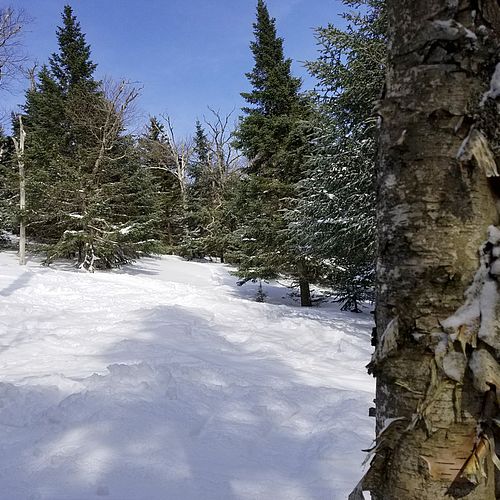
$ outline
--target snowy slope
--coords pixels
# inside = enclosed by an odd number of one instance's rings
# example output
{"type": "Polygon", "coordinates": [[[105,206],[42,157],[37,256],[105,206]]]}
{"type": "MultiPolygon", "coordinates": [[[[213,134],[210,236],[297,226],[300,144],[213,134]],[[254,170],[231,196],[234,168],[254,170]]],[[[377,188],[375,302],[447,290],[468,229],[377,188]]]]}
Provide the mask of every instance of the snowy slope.
{"type": "Polygon", "coordinates": [[[268,288],[270,303],[253,303],[254,285],[237,288],[224,265],[186,262],[174,257],[146,259],[121,271],[90,275],[62,267],[44,268],[33,262],[23,269],[17,266],[14,254],[0,252],[0,500],[85,500],[102,498],[120,500],[344,500],[361,475],[362,450],[371,444],[373,420],[366,415],[373,398],[373,382],[364,369],[370,354],[369,332],[371,317],[338,312],[334,306],[307,310],[287,304],[282,287],[268,288]]]}

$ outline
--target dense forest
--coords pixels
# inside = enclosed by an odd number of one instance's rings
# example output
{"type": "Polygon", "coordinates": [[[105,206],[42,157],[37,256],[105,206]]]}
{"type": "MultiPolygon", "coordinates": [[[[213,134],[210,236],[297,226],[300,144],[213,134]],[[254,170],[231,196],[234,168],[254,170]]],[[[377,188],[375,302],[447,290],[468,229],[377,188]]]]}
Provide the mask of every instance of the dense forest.
{"type": "MultiPolygon", "coordinates": [[[[385,23],[380,0],[345,1],[347,29],[342,31],[330,24],[316,30],[319,56],[306,67],[319,83],[314,91],[303,89],[301,80],[294,76],[275,22],[263,0],[258,2],[251,50],[255,66],[246,74],[252,91],[241,94],[247,103],[239,117],[212,109],[206,119],[193,124],[193,136],[178,138],[171,118],[161,110],[146,123],[140,135],[129,132],[139,90],[127,81],[96,80],[90,42],[69,4],[65,7],[57,34],[58,48],[41,66],[28,69],[31,83],[20,111],[12,115],[12,131],[2,131],[0,224],[2,232],[26,235],[29,251],[44,253],[47,266],[56,259],[74,259],[76,265],[89,271],[116,267],[152,253],[172,253],[189,259],[208,258],[235,265],[240,282],[285,278],[298,289],[302,306],[312,306],[311,283],[328,289],[350,310],[359,311],[360,302],[373,297],[374,247],[374,190],[375,132],[374,103],[381,91],[383,74],[385,23]],[[23,189],[20,196],[20,164],[23,189]]],[[[3,11],[5,30],[15,12],[3,11]]]]}

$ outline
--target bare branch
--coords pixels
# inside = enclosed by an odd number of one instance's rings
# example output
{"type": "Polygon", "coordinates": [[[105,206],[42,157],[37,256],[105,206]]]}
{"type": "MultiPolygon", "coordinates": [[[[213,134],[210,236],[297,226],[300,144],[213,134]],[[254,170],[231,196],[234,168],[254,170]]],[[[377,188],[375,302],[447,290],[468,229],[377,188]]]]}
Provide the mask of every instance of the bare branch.
{"type": "Polygon", "coordinates": [[[23,10],[16,10],[9,7],[5,8],[0,8],[0,88],[5,86],[10,79],[21,71],[22,65],[26,58],[21,45],[22,28],[29,22],[29,18],[23,10]]]}
{"type": "Polygon", "coordinates": [[[109,79],[104,79],[101,88],[102,94],[98,95],[84,91],[72,96],[73,102],[68,106],[69,112],[75,124],[83,127],[94,139],[93,145],[85,154],[89,159],[89,166],[93,165],[91,171],[94,177],[99,175],[103,161],[117,161],[125,156],[122,150],[118,156],[112,154],[129,119],[135,101],[139,95],[139,89],[132,86],[126,81],[114,82],[109,79]]]}
{"type": "Polygon", "coordinates": [[[224,182],[224,180],[229,173],[240,168],[241,168],[240,161],[243,157],[241,153],[235,149],[233,145],[236,126],[235,121],[230,121],[236,109],[223,116],[220,111],[208,106],[212,116],[211,121],[204,117],[204,121],[209,130],[209,139],[211,151],[211,155],[217,169],[220,182],[224,182]]]}
{"type": "Polygon", "coordinates": [[[163,170],[172,173],[178,180],[183,205],[187,204],[187,193],[188,169],[194,149],[192,138],[177,139],[172,118],[165,113],[160,115],[166,128],[165,136],[163,142],[156,142],[159,148],[163,150],[164,155],[162,161],[155,167],[149,167],[154,169],[163,170]]]}

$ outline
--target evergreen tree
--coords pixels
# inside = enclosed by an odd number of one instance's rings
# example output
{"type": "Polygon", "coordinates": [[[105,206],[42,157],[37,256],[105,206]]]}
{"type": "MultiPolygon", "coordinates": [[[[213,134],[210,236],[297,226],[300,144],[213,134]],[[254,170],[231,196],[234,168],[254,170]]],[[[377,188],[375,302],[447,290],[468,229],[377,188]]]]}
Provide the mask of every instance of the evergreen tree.
{"type": "MultiPolygon", "coordinates": [[[[213,167],[211,145],[204,129],[199,121],[197,121],[194,139],[194,145],[193,154],[189,166],[188,173],[190,182],[188,192],[188,201],[191,209],[198,212],[202,212],[202,208],[212,204],[212,199],[217,186],[218,180],[213,167]]],[[[200,229],[207,224],[202,220],[197,221],[197,228],[200,229]]]]}
{"type": "Polygon", "coordinates": [[[26,117],[25,121],[28,134],[26,155],[27,163],[27,186],[29,213],[29,234],[44,243],[55,244],[66,231],[76,231],[81,228],[75,228],[76,220],[67,214],[79,213],[81,208],[83,187],[78,165],[75,163],[77,150],[82,139],[70,116],[70,109],[79,99],[88,100],[86,94],[94,94],[98,99],[98,82],[92,77],[96,66],[90,59],[90,48],[70,6],[66,5],[62,15],[62,25],[57,30],[59,50],[50,57],[48,66],[44,65],[38,75],[36,83],[28,91],[24,108],[26,117]]]}
{"type": "Polygon", "coordinates": [[[351,12],[345,15],[348,25],[345,31],[331,25],[317,30],[320,57],[306,66],[319,82],[317,93],[317,112],[307,179],[303,181],[299,203],[292,215],[292,228],[299,243],[313,259],[322,261],[324,265],[317,279],[334,288],[345,309],[358,311],[359,301],[372,298],[375,254],[375,166],[377,151],[377,130],[373,110],[382,88],[384,76],[386,21],[381,0],[344,1],[347,6],[358,8],[358,12],[351,12]]]}
{"type": "Polygon", "coordinates": [[[43,66],[36,83],[28,92],[25,108],[28,137],[26,160],[27,172],[28,205],[31,210],[29,233],[48,244],[48,263],[55,258],[77,256],[79,265],[89,270],[116,266],[135,258],[151,245],[137,242],[149,242],[153,241],[152,221],[147,217],[152,208],[151,178],[149,173],[142,169],[134,140],[124,132],[127,109],[137,96],[137,91],[123,82],[117,85],[95,81],[93,75],[96,65],[90,60],[90,48],[70,7],[65,6],[63,16],[63,24],[58,30],[59,51],[51,56],[49,67],[43,66]]]}
{"type": "Polygon", "coordinates": [[[7,243],[6,232],[14,231],[16,223],[18,195],[18,182],[14,165],[14,157],[13,144],[11,138],[5,135],[3,128],[0,127],[0,245],[7,243]]]}
{"type": "Polygon", "coordinates": [[[165,251],[174,252],[178,247],[183,236],[184,212],[180,188],[175,169],[175,152],[165,131],[164,125],[155,117],[151,117],[145,132],[139,140],[139,146],[141,163],[149,172],[154,192],[154,204],[155,236],[162,244],[165,251]]]}
{"type": "Polygon", "coordinates": [[[188,168],[189,183],[187,189],[187,199],[185,219],[185,232],[180,250],[182,255],[189,258],[201,258],[207,255],[204,238],[205,238],[209,221],[209,216],[211,201],[212,189],[210,176],[211,172],[210,162],[210,146],[204,130],[200,122],[197,121],[195,130],[193,155],[188,168]]]}
{"type": "Polygon", "coordinates": [[[268,9],[263,0],[258,0],[256,21],[253,26],[255,39],[250,45],[255,64],[253,70],[246,74],[253,91],[241,93],[242,97],[251,105],[243,108],[245,115],[241,121],[237,136],[238,145],[250,161],[249,173],[271,176],[286,180],[297,180],[297,172],[284,168],[280,160],[283,153],[283,140],[287,138],[295,123],[304,113],[303,103],[299,95],[301,81],[291,75],[291,60],[284,57],[283,48],[283,39],[277,36],[275,19],[270,17],[268,9]]]}
{"type": "Polygon", "coordinates": [[[75,204],[67,206],[64,215],[66,228],[58,242],[51,250],[49,259],[77,252],[80,265],[88,270],[113,267],[129,262],[139,256],[141,251],[152,249],[154,221],[149,217],[152,207],[151,176],[141,166],[134,139],[124,132],[127,109],[139,93],[125,83],[113,84],[108,82],[98,93],[83,91],[72,94],[66,103],[67,115],[75,133],[72,154],[68,158],[75,174],[70,185],[65,182],[61,185],[69,189],[75,198],[75,204]]]}
{"type": "Polygon", "coordinates": [[[28,234],[39,241],[46,243],[55,243],[64,230],[62,223],[63,206],[71,202],[72,189],[66,190],[63,185],[65,181],[71,179],[72,168],[67,160],[67,148],[68,137],[66,120],[65,99],[61,90],[47,66],[43,66],[38,75],[36,84],[28,90],[24,107],[27,136],[26,156],[27,178],[28,234]]]}
{"type": "Polygon", "coordinates": [[[311,270],[300,252],[291,242],[284,213],[288,210],[297,194],[296,185],[303,175],[307,142],[307,129],[304,125],[310,117],[307,102],[299,93],[301,81],[291,75],[291,60],[284,57],[283,39],[277,36],[275,19],[271,18],[264,0],[259,0],[257,6],[257,17],[254,26],[255,39],[250,45],[255,63],[253,70],[246,75],[252,86],[251,92],[241,93],[250,106],[243,108],[245,115],[241,120],[237,136],[237,144],[250,161],[238,195],[241,200],[239,215],[239,227],[235,234],[240,249],[236,254],[239,275],[248,279],[271,279],[283,274],[297,279],[301,286],[301,301],[303,305],[310,305],[309,281],[312,277],[311,270]]]}
{"type": "Polygon", "coordinates": [[[57,38],[59,47],[59,51],[51,56],[49,60],[51,72],[62,92],[66,94],[76,87],[84,87],[88,90],[95,91],[98,85],[94,78],[94,73],[97,66],[90,60],[91,52],[90,45],[86,44],[85,36],[82,32],[80,25],[73,13],[71,6],[65,5],[62,16],[63,25],[57,29],[57,38]]]}
{"type": "Polygon", "coordinates": [[[201,183],[204,172],[209,167],[210,149],[210,145],[204,129],[199,120],[197,120],[195,126],[194,149],[193,159],[190,166],[189,173],[193,184],[201,188],[200,181],[201,183]]]}
{"type": "Polygon", "coordinates": [[[234,212],[232,205],[234,189],[239,179],[239,159],[241,155],[232,145],[234,132],[230,122],[231,114],[225,115],[211,109],[212,119],[206,121],[207,133],[199,121],[197,121],[194,139],[194,146],[189,168],[189,183],[187,193],[186,232],[181,249],[182,254],[189,257],[215,257],[224,262],[227,253],[231,254],[232,234],[236,226],[234,212]]]}

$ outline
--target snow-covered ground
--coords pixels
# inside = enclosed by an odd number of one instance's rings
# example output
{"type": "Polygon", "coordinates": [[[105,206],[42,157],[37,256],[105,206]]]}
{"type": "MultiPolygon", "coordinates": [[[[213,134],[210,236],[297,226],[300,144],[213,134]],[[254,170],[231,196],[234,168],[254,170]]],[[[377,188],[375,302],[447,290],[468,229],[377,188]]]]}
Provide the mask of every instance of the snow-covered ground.
{"type": "Polygon", "coordinates": [[[13,253],[0,253],[0,499],[5,500],[86,500],[102,498],[124,500],[344,500],[362,475],[363,448],[370,447],[374,421],[366,415],[372,403],[374,384],[364,368],[370,357],[370,315],[341,313],[336,306],[302,309],[290,303],[284,288],[268,286],[269,304],[252,301],[257,286],[249,283],[240,289],[224,265],[181,261],[174,257],[145,259],[121,271],[89,274],[62,267],[46,268],[32,262],[20,269],[13,253]]]}

